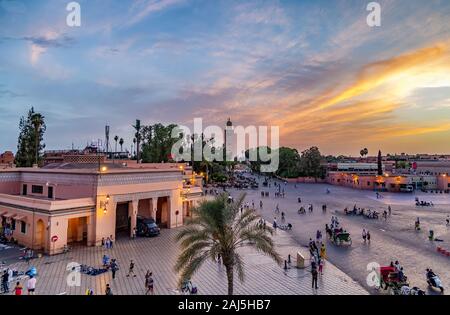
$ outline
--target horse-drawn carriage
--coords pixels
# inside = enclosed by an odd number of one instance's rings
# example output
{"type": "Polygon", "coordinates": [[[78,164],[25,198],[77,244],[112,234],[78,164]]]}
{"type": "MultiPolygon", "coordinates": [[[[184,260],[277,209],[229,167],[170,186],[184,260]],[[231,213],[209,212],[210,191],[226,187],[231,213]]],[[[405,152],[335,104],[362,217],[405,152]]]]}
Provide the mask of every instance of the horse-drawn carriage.
{"type": "Polygon", "coordinates": [[[331,242],[337,245],[347,245],[351,246],[352,245],[352,241],[349,233],[341,228],[336,228],[332,229],[328,229],[327,234],[329,235],[331,242]]]}
{"type": "Polygon", "coordinates": [[[403,275],[392,266],[386,266],[384,267],[380,267],[379,273],[380,275],[380,283],[378,289],[382,289],[387,290],[390,294],[395,295],[402,295],[402,287],[408,287],[409,285],[407,281],[407,277],[403,275]]]}

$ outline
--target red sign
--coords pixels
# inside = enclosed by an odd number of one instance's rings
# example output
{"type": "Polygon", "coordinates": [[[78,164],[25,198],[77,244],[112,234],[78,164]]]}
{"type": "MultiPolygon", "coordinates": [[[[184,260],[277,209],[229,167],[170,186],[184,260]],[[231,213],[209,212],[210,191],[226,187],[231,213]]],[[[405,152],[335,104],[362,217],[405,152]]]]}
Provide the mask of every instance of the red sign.
{"type": "Polygon", "coordinates": [[[58,236],[56,235],[55,235],[51,237],[51,242],[56,242],[58,240],[58,236]]]}

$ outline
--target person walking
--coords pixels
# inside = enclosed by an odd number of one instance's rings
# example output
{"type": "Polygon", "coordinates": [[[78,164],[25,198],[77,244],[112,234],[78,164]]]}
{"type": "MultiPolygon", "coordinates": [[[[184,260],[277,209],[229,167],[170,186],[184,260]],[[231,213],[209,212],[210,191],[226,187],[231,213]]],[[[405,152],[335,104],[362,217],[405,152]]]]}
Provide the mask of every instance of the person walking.
{"type": "Polygon", "coordinates": [[[277,227],[277,221],[276,217],[274,217],[273,223],[273,227],[276,231],[277,227]]]}
{"type": "Polygon", "coordinates": [[[108,249],[110,248],[111,241],[109,237],[108,237],[105,242],[105,248],[108,249]]]}
{"type": "Polygon", "coordinates": [[[152,296],[154,293],[154,281],[152,276],[152,272],[147,271],[146,280],[147,286],[146,295],[150,293],[152,296]]]}
{"type": "Polygon", "coordinates": [[[363,229],[362,233],[362,237],[365,244],[366,242],[367,234],[365,230],[366,229],[363,229]]]}
{"type": "Polygon", "coordinates": [[[113,235],[110,235],[110,239],[109,237],[110,241],[110,247],[112,250],[114,242],[113,235]]]}
{"type": "Polygon", "coordinates": [[[324,243],[322,243],[320,251],[320,256],[322,260],[325,260],[326,258],[326,248],[324,243]]]}
{"type": "Polygon", "coordinates": [[[107,284],[106,287],[105,291],[105,295],[113,295],[112,289],[111,288],[109,284],[107,284]]]}
{"type": "Polygon", "coordinates": [[[321,242],[322,238],[322,234],[320,230],[317,230],[316,233],[316,242],[319,243],[321,242]]]}
{"type": "Polygon", "coordinates": [[[368,243],[370,243],[371,237],[370,233],[371,232],[367,231],[367,236],[366,234],[368,243]]]}
{"type": "Polygon", "coordinates": [[[392,210],[390,204],[388,207],[388,213],[390,217],[391,215],[392,210]]]}
{"type": "Polygon", "coordinates": [[[8,270],[4,270],[2,277],[2,289],[4,294],[9,293],[9,275],[8,270]]]}
{"type": "Polygon", "coordinates": [[[447,215],[446,222],[446,226],[449,226],[450,224],[450,215],[447,215]]]}
{"type": "Polygon", "coordinates": [[[312,262],[311,265],[312,283],[312,288],[317,290],[318,288],[317,282],[318,278],[318,274],[317,265],[315,262],[312,262]]]}
{"type": "Polygon", "coordinates": [[[14,288],[14,294],[17,295],[22,295],[23,287],[21,285],[19,281],[17,283],[16,281],[16,286],[14,288]]]}
{"type": "Polygon", "coordinates": [[[36,282],[37,282],[35,277],[31,275],[27,282],[27,287],[28,295],[33,295],[35,294],[36,282]]]}
{"type": "Polygon", "coordinates": [[[131,260],[130,262],[129,269],[129,273],[128,271],[127,277],[129,277],[132,273],[134,278],[135,276],[136,278],[136,273],[135,275],[134,270],[135,264],[133,260],[131,260]]]}
{"type": "Polygon", "coordinates": [[[110,266],[112,274],[112,278],[114,281],[116,273],[118,269],[118,265],[117,264],[116,259],[112,259],[111,262],[110,266]]]}
{"type": "Polygon", "coordinates": [[[107,267],[109,263],[110,258],[109,257],[108,255],[104,254],[102,258],[103,267],[107,267]]]}
{"type": "Polygon", "coordinates": [[[263,203],[261,199],[260,201],[260,209],[264,208],[263,207],[263,203]]]}
{"type": "Polygon", "coordinates": [[[151,275],[150,269],[149,271],[148,269],[145,275],[145,285],[144,283],[145,291],[145,295],[148,295],[149,291],[149,279],[151,275]]]}

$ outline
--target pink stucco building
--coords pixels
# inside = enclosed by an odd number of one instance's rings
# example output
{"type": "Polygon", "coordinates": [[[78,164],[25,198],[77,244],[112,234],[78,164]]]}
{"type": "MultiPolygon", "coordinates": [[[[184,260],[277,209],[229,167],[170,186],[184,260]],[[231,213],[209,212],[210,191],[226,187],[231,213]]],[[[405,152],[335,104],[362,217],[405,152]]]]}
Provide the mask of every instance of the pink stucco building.
{"type": "Polygon", "coordinates": [[[51,254],[62,252],[66,244],[75,243],[90,246],[99,245],[104,238],[121,234],[130,235],[136,225],[137,215],[154,218],[161,228],[172,228],[182,225],[186,217],[190,216],[190,210],[202,197],[202,178],[194,174],[183,164],[171,164],[167,163],[113,167],[109,164],[100,165],[96,168],[85,168],[81,166],[60,168],[16,168],[0,170],[0,227],[20,244],[51,254]]]}

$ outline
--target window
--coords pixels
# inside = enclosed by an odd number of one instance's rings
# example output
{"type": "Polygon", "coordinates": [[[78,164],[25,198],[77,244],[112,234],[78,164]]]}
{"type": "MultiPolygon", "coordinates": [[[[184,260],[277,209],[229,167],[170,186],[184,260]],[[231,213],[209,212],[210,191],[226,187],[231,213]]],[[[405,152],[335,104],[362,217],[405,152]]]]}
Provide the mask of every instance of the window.
{"type": "Polygon", "coordinates": [[[26,234],[26,222],[22,221],[21,222],[21,233],[26,234]]]}
{"type": "Polygon", "coordinates": [[[370,186],[371,184],[371,182],[369,180],[367,183],[367,186],[370,186]]]}
{"type": "Polygon", "coordinates": [[[53,199],[53,187],[49,186],[51,187],[48,187],[48,197],[49,199],[53,199]]]}
{"type": "Polygon", "coordinates": [[[35,194],[43,194],[43,186],[33,185],[32,186],[32,193],[35,194]]]}
{"type": "Polygon", "coordinates": [[[25,183],[22,187],[22,195],[27,195],[27,186],[25,183]]]}

